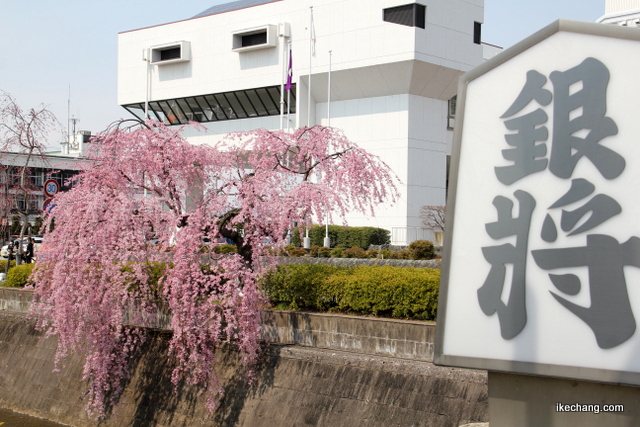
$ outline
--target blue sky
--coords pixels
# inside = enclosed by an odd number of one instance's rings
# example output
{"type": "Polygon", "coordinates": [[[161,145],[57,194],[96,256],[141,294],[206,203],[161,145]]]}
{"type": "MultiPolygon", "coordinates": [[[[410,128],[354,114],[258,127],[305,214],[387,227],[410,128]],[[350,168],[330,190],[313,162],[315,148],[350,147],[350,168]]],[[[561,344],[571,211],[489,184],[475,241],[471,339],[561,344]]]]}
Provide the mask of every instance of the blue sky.
{"type": "MultiPolygon", "coordinates": [[[[66,129],[69,93],[71,93],[71,114],[80,120],[78,127],[96,132],[102,130],[111,122],[129,115],[116,102],[117,32],[189,18],[212,6],[228,2],[224,0],[113,0],[106,1],[80,0],[0,0],[0,89],[12,94],[24,109],[46,104],[53,111],[66,129]]],[[[482,37],[484,42],[506,47],[510,46],[559,18],[594,21],[604,14],[604,0],[485,0],[485,18],[482,37]]],[[[49,144],[56,149],[62,137],[52,134],[49,144]]]]}

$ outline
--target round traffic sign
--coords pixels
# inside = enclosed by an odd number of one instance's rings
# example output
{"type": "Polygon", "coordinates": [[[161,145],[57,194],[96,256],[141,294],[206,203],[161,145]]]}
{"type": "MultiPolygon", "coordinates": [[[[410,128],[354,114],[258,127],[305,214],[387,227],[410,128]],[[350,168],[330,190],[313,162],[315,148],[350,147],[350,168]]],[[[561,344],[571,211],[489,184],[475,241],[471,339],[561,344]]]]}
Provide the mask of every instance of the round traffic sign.
{"type": "Polygon", "coordinates": [[[44,184],[44,192],[48,197],[52,197],[59,192],[60,188],[59,184],[56,180],[52,179],[48,179],[44,184]]]}
{"type": "Polygon", "coordinates": [[[43,210],[45,214],[50,214],[52,209],[55,208],[56,205],[53,203],[53,199],[49,198],[43,202],[42,209],[43,210]]]}

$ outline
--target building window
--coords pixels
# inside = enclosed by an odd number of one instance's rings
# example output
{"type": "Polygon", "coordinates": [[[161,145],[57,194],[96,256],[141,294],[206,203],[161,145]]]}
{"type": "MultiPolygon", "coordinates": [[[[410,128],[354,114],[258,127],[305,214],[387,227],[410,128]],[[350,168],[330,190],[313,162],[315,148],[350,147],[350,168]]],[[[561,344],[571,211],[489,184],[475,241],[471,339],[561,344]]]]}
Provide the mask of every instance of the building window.
{"type": "Polygon", "coordinates": [[[151,47],[150,52],[151,57],[150,60],[151,64],[156,64],[161,65],[171,63],[190,61],[190,43],[186,41],[180,41],[151,47]]]}
{"type": "Polygon", "coordinates": [[[416,27],[424,29],[426,24],[426,6],[419,4],[410,4],[389,8],[383,10],[383,20],[386,22],[394,23],[407,26],[416,27]]]}
{"type": "Polygon", "coordinates": [[[42,187],[44,184],[46,172],[43,169],[39,168],[31,168],[29,169],[30,177],[30,181],[34,186],[38,187],[42,187]]]}
{"type": "Polygon", "coordinates": [[[242,47],[246,47],[258,45],[267,43],[267,35],[266,31],[258,33],[242,36],[241,41],[242,47]]]}
{"type": "Polygon", "coordinates": [[[233,32],[233,41],[232,50],[238,52],[242,52],[259,49],[275,47],[277,42],[277,26],[273,25],[265,25],[265,26],[242,30],[233,32]]]}
{"type": "MultiPolygon", "coordinates": [[[[279,115],[280,113],[280,86],[266,87],[190,97],[149,102],[149,117],[169,125],[185,124],[191,121],[204,123],[209,122],[279,115]]],[[[144,121],[144,103],[122,105],[125,109],[138,118],[144,121]]],[[[296,85],[294,83],[291,90],[291,106],[287,105],[288,96],[285,96],[284,111],[295,114],[296,85]]]]}
{"type": "Polygon", "coordinates": [[[474,22],[474,43],[477,44],[481,44],[481,28],[482,24],[478,22],[474,22]]]}
{"type": "Polygon", "coordinates": [[[451,164],[450,166],[451,160],[451,155],[447,155],[446,158],[446,179],[445,196],[445,200],[449,200],[448,199],[449,180],[451,164]]]}
{"type": "Polygon", "coordinates": [[[457,95],[451,98],[448,102],[448,110],[447,125],[447,129],[452,130],[454,127],[455,121],[456,107],[457,95]]]}
{"type": "Polygon", "coordinates": [[[79,173],[79,171],[64,170],[62,171],[57,171],[48,175],[50,179],[55,179],[59,183],[61,191],[68,191],[74,186],[75,182],[73,180],[79,173]]]}
{"type": "Polygon", "coordinates": [[[181,49],[179,46],[173,48],[165,49],[160,51],[160,61],[165,61],[173,59],[177,59],[181,57],[181,49]]]}

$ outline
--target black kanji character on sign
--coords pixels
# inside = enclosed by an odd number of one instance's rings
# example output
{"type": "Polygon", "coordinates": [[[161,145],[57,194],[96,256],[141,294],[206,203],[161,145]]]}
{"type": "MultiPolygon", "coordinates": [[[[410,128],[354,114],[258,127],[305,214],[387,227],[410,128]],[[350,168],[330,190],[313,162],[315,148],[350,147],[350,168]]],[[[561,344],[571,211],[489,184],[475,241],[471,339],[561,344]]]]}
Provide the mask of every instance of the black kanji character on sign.
{"type": "MultiPolygon", "coordinates": [[[[545,270],[562,268],[586,266],[589,272],[589,291],[591,302],[588,308],[573,303],[555,293],[551,292],[557,301],[581,319],[592,329],[599,347],[605,349],[613,348],[625,342],[636,332],[636,322],[631,307],[624,274],[624,266],[640,267],[640,238],[632,237],[622,245],[612,236],[593,234],[587,236],[587,245],[582,247],[533,250],[532,254],[537,265],[545,270]]],[[[550,278],[558,290],[569,295],[575,295],[580,292],[581,286],[579,278],[572,274],[559,275],[549,274],[550,278]]]]}
{"type": "Polygon", "coordinates": [[[554,111],[553,140],[550,157],[549,170],[555,175],[561,178],[570,178],[578,162],[583,156],[588,158],[605,179],[614,179],[621,174],[625,166],[624,158],[617,153],[600,144],[601,140],[618,133],[617,125],[610,117],[606,117],[606,92],[610,76],[607,67],[597,59],[587,58],[580,65],[563,72],[556,71],[549,74],[554,88],[554,111]],[[586,136],[580,137],[579,132],[586,132],[586,136]],[[581,110],[581,114],[570,117],[581,110]]]}
{"type": "Polygon", "coordinates": [[[498,217],[497,222],[486,224],[486,229],[489,236],[496,240],[516,235],[516,246],[510,243],[501,245],[482,248],[484,257],[491,265],[491,269],[482,287],[477,291],[478,299],[481,308],[486,315],[497,313],[500,324],[502,338],[510,339],[518,335],[527,323],[525,300],[525,279],[528,239],[531,217],[536,204],[534,199],[529,193],[519,190],[513,193],[519,203],[519,217],[513,218],[513,201],[500,195],[494,199],[493,203],[496,208],[498,217]],[[513,274],[511,280],[511,289],[506,305],[501,298],[506,278],[506,264],[513,264],[513,274]]]}
{"type": "MultiPolygon", "coordinates": [[[[563,210],[561,218],[561,229],[565,232],[570,232],[566,235],[571,236],[585,232],[594,228],[622,212],[622,209],[618,202],[609,196],[602,194],[597,194],[588,201],[582,206],[577,208],[572,211],[563,210]],[[583,218],[587,218],[584,222],[580,223],[583,218]],[[574,229],[579,223],[581,225],[574,229]]],[[[553,204],[549,209],[560,208],[579,201],[591,195],[595,190],[595,185],[584,179],[581,178],[572,180],[571,189],[553,204]]],[[[548,213],[542,226],[541,238],[547,242],[554,242],[557,237],[557,231],[555,223],[548,213]]]]}
{"type": "MultiPolygon", "coordinates": [[[[502,150],[503,157],[507,160],[512,161],[512,165],[495,167],[495,173],[499,181],[505,185],[509,185],[526,176],[544,170],[547,166],[548,161],[545,157],[547,153],[546,144],[537,142],[548,140],[548,129],[541,125],[547,122],[548,117],[544,110],[539,109],[527,114],[504,121],[508,130],[516,130],[518,133],[505,135],[505,139],[512,148],[502,150]]],[[[542,87],[547,81],[546,77],[536,71],[532,70],[527,73],[527,79],[525,85],[515,101],[500,118],[508,118],[521,111],[532,101],[545,106],[551,102],[552,96],[550,92],[542,87]]]]}

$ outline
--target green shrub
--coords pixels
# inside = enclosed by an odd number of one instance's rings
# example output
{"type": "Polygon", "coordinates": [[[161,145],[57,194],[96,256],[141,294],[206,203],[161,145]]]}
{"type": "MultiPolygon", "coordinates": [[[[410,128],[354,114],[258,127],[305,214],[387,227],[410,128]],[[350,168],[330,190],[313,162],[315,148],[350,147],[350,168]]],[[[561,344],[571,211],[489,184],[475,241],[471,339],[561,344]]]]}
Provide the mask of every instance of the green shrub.
{"type": "Polygon", "coordinates": [[[328,258],[330,255],[331,250],[329,248],[318,246],[311,246],[309,249],[309,256],[314,257],[328,258]]]}
{"type": "Polygon", "coordinates": [[[343,250],[341,247],[337,247],[333,249],[332,249],[330,253],[330,257],[333,258],[341,258],[343,255],[343,250]]]}
{"type": "MultiPolygon", "coordinates": [[[[7,262],[9,261],[5,260],[0,260],[0,272],[5,272],[7,262]]],[[[11,268],[15,266],[15,260],[13,260],[9,262],[9,268],[11,268]]]]}
{"type": "Polygon", "coordinates": [[[309,247],[309,255],[312,257],[318,257],[318,252],[320,248],[319,246],[314,246],[316,245],[309,247]]]}
{"type": "Polygon", "coordinates": [[[263,280],[262,289],[273,305],[281,308],[298,309],[308,309],[315,310],[319,309],[322,304],[320,300],[319,290],[321,289],[323,281],[330,275],[345,268],[337,267],[320,264],[291,264],[276,267],[278,268],[268,273],[263,280]]]}
{"type": "Polygon", "coordinates": [[[427,320],[435,320],[437,312],[438,292],[440,274],[439,270],[382,266],[374,266],[368,267],[360,266],[348,271],[338,272],[328,277],[324,283],[321,300],[334,302],[336,307],[329,307],[340,311],[387,316],[398,318],[407,318],[427,320]]]}
{"type": "Polygon", "coordinates": [[[28,282],[29,277],[31,274],[35,265],[36,264],[31,263],[23,264],[10,268],[8,272],[6,277],[5,286],[10,287],[24,287],[28,282]]]}
{"type": "Polygon", "coordinates": [[[379,257],[379,251],[372,249],[373,250],[366,251],[365,257],[371,259],[375,259],[379,257]]]}
{"type": "Polygon", "coordinates": [[[416,260],[426,260],[433,259],[435,255],[434,245],[431,241],[425,240],[416,240],[409,245],[408,250],[411,259],[416,260]]]}
{"type": "Polygon", "coordinates": [[[338,267],[319,264],[281,265],[265,277],[262,288],[274,307],[280,308],[334,311],[401,318],[432,320],[436,318],[440,270],[384,266],[338,267]]]}
{"type": "Polygon", "coordinates": [[[305,249],[299,248],[294,248],[289,250],[288,251],[288,255],[291,257],[301,257],[307,255],[307,251],[305,249]]]}
{"type": "Polygon", "coordinates": [[[365,258],[366,256],[366,251],[363,249],[359,247],[352,247],[352,248],[344,250],[342,256],[346,258],[365,258]]]}
{"type": "Polygon", "coordinates": [[[388,259],[411,259],[411,256],[409,252],[410,251],[404,250],[400,251],[390,251],[388,259]]]}
{"type": "MultiPolygon", "coordinates": [[[[371,245],[381,245],[390,243],[390,232],[385,229],[373,227],[351,227],[335,225],[330,225],[328,234],[333,247],[341,246],[349,248],[354,247],[359,247],[366,250],[371,245]]],[[[320,246],[324,245],[324,239],[326,232],[325,226],[319,225],[309,227],[309,236],[311,241],[311,245],[320,246]]],[[[292,232],[291,237],[291,242],[295,247],[300,247],[302,243],[300,230],[297,226],[292,232]]]]}
{"type": "Polygon", "coordinates": [[[318,250],[318,257],[325,258],[329,258],[331,255],[331,249],[330,249],[326,247],[320,247],[318,250]]]}
{"type": "Polygon", "coordinates": [[[219,254],[236,253],[237,251],[237,245],[225,244],[223,245],[219,245],[214,247],[213,251],[215,252],[213,253],[219,254]]]}

